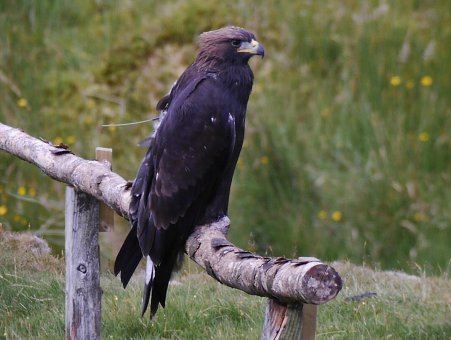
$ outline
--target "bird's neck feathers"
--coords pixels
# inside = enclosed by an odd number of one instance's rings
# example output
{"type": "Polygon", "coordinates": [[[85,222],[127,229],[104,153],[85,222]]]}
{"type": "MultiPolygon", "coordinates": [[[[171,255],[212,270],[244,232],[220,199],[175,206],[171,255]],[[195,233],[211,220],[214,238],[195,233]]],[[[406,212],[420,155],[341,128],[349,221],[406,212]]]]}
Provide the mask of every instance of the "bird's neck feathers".
{"type": "Polygon", "coordinates": [[[206,55],[200,53],[192,66],[197,70],[197,72],[208,74],[213,74],[218,78],[223,81],[226,86],[238,97],[240,101],[247,102],[252,89],[254,76],[252,71],[247,62],[228,62],[219,58],[206,55]]]}
{"type": "Polygon", "coordinates": [[[240,101],[246,104],[249,98],[252,89],[253,81],[253,73],[249,65],[245,63],[245,65],[230,66],[225,70],[219,73],[218,75],[224,82],[229,89],[238,97],[240,101]]]}

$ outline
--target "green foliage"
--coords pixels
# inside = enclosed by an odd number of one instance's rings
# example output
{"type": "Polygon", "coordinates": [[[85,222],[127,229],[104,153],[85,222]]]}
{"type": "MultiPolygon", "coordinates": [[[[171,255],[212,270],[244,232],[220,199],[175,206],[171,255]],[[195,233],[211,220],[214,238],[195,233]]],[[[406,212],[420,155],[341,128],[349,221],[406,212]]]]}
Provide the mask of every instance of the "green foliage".
{"type": "Polygon", "coordinates": [[[410,8],[404,4],[397,8],[395,2],[389,5],[342,7],[336,3],[303,3],[297,11],[289,6],[277,7],[285,21],[277,23],[285,35],[273,45],[284,44],[274,49],[277,54],[273,59],[269,48],[268,59],[261,64],[263,79],[257,71],[257,84],[250,110],[246,145],[239,169],[233,198],[235,213],[233,235],[245,243],[247,234],[261,251],[270,247],[274,253],[289,255],[306,253],[331,260],[341,256],[379,262],[384,266],[409,267],[412,262],[426,263],[434,257],[434,264],[446,267],[450,258],[441,245],[450,241],[449,186],[449,118],[449,97],[441,91],[450,89],[445,70],[449,65],[439,51],[445,49],[450,35],[449,27],[439,32],[432,28],[450,17],[439,6],[410,8]],[[436,50],[429,56],[426,51],[436,50]]]}
{"type": "MultiPolygon", "coordinates": [[[[447,268],[449,261],[448,246],[451,242],[450,189],[450,61],[450,1],[420,2],[349,1],[345,2],[289,1],[218,1],[180,0],[169,3],[154,1],[8,1],[0,3],[0,121],[22,128],[31,134],[57,142],[65,142],[78,154],[92,159],[94,146],[114,147],[114,169],[127,178],[133,178],[143,152],[134,146],[152,130],[150,125],[102,129],[101,124],[137,121],[156,115],[155,104],[195,56],[194,41],[200,32],[228,24],[241,25],[254,31],[267,50],[264,61],[252,60],[256,80],[248,111],[246,141],[234,180],[230,210],[232,239],[244,247],[277,255],[312,255],[326,259],[346,258],[410,270],[416,264],[447,268]]],[[[23,163],[1,153],[0,162],[0,223],[13,230],[34,229],[61,246],[63,214],[63,187],[23,163]]]]}

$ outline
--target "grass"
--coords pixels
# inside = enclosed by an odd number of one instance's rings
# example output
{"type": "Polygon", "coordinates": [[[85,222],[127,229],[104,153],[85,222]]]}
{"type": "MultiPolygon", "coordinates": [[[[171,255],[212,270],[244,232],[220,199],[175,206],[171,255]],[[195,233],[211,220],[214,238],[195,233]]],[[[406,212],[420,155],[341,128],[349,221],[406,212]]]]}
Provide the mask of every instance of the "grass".
{"type": "MultiPolygon", "coordinates": [[[[140,318],[140,305],[143,275],[136,275],[126,290],[122,289],[120,281],[105,269],[101,279],[103,293],[102,310],[102,337],[108,339],[161,339],[260,339],[265,303],[264,299],[248,295],[221,285],[197,269],[193,263],[186,263],[181,273],[177,274],[170,286],[166,309],[159,309],[156,320],[152,321],[147,316],[140,318]]],[[[318,308],[317,339],[445,339],[451,335],[451,326],[449,322],[451,285],[447,276],[427,277],[420,271],[418,277],[397,272],[386,272],[353,265],[348,262],[337,262],[332,264],[340,273],[344,281],[344,288],[335,300],[318,308]],[[371,292],[373,297],[359,299],[354,297],[371,292]]],[[[12,243],[0,234],[0,245],[4,251],[0,253],[0,321],[0,339],[33,338],[54,339],[64,337],[64,279],[62,259],[57,259],[50,255],[33,256],[29,250],[25,253],[23,244],[18,248],[17,239],[12,243]]]]}
{"type": "MultiPolygon", "coordinates": [[[[123,128],[101,128],[102,124],[144,120],[155,114],[154,105],[194,57],[194,39],[200,32],[228,24],[245,26],[255,32],[267,51],[264,61],[252,61],[256,80],[248,111],[246,141],[235,175],[230,207],[231,239],[246,248],[286,256],[311,255],[330,261],[340,258],[414,272],[418,265],[428,271],[439,273],[448,269],[451,219],[450,162],[450,70],[451,2],[444,0],[431,2],[411,1],[382,2],[378,1],[318,2],[306,1],[288,2],[233,1],[226,4],[221,1],[182,0],[165,2],[139,0],[134,2],[114,1],[6,1],[0,5],[0,120],[55,142],[66,142],[77,154],[92,159],[95,146],[114,147],[114,169],[127,178],[133,178],[144,151],[134,146],[152,130],[146,125],[123,128]]],[[[61,248],[63,237],[63,186],[46,178],[35,169],[6,155],[0,154],[0,222],[10,230],[32,230],[48,239],[56,250],[61,248]]]]}

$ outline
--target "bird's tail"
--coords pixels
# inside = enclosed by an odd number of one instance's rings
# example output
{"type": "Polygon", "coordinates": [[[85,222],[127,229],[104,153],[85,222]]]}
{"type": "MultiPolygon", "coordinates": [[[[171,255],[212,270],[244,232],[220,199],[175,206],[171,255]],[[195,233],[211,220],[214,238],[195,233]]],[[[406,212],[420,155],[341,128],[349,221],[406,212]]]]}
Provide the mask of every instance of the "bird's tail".
{"type": "Polygon", "coordinates": [[[116,258],[114,268],[114,274],[117,275],[121,272],[121,281],[125,289],[130,279],[139,263],[142,258],[142,253],[139,244],[136,231],[136,226],[134,225],[127,236],[116,258]]]}
{"type": "Polygon", "coordinates": [[[151,319],[156,314],[159,304],[164,308],[169,283],[174,266],[177,259],[177,253],[175,253],[176,256],[171,255],[164,259],[159,265],[155,266],[150,257],[147,255],[146,275],[144,287],[142,306],[141,312],[143,317],[147,309],[150,301],[150,311],[151,319]]]}
{"type": "MultiPolygon", "coordinates": [[[[162,260],[160,264],[155,265],[150,256],[147,256],[146,271],[142,304],[142,316],[146,311],[150,302],[150,307],[151,317],[153,317],[157,311],[159,303],[163,307],[165,307],[166,294],[173,269],[177,261],[178,256],[178,252],[173,252],[162,260]]],[[[136,226],[133,226],[126,238],[116,258],[114,269],[114,274],[117,275],[120,273],[121,281],[125,288],[143,256],[140,247],[136,232],[136,226]]]]}

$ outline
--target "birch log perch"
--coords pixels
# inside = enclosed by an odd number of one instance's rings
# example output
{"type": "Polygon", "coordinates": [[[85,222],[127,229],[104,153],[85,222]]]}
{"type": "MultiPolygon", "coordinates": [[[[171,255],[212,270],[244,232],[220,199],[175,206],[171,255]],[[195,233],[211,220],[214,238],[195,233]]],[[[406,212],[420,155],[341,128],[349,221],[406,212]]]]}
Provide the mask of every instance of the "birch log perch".
{"type": "MultiPolygon", "coordinates": [[[[236,247],[226,239],[229,222],[228,218],[224,218],[209,225],[199,226],[187,241],[185,249],[188,255],[214,278],[227,286],[238,289],[250,294],[274,298],[286,304],[295,303],[322,304],[334,298],[342,287],[341,278],[332,267],[310,258],[289,260],[284,258],[275,258],[263,257],[243,250],[236,247]]],[[[87,193],[105,203],[123,217],[128,219],[128,210],[130,199],[129,187],[124,179],[110,170],[101,162],[85,160],[72,154],[64,145],[57,145],[32,137],[20,130],[0,123],[0,149],[35,165],[52,178],[70,185],[77,190],[87,193]]]]}

